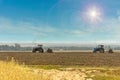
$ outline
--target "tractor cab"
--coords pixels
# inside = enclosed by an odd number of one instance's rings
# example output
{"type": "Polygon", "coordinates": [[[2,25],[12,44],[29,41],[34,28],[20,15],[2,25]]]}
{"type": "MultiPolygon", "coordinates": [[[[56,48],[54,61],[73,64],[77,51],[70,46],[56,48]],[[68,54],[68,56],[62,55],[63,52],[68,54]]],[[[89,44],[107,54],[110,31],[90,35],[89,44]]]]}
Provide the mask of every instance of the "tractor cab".
{"type": "Polygon", "coordinates": [[[104,48],[104,45],[98,45],[98,48],[104,48]]]}

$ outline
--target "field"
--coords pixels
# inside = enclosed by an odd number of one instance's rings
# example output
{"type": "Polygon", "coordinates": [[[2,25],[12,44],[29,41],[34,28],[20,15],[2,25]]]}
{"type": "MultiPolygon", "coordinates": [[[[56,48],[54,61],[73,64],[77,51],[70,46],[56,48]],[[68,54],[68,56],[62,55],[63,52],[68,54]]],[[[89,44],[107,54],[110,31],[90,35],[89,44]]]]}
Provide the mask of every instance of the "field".
{"type": "Polygon", "coordinates": [[[120,72],[120,53],[116,53],[118,52],[112,54],[104,53],[99,53],[83,52],[65,52],[47,53],[40,53],[22,52],[0,52],[0,77],[1,75],[0,79],[3,80],[42,80],[120,80],[120,76],[119,78],[120,72]],[[11,60],[12,58],[12,62],[11,60]],[[26,65],[23,65],[24,64],[26,65]]]}
{"type": "Polygon", "coordinates": [[[83,52],[64,52],[48,53],[42,53],[38,54],[40,53],[23,52],[1,52],[0,55],[0,60],[7,61],[11,60],[12,56],[15,60],[19,61],[17,62],[21,64],[23,63],[27,65],[58,65],[73,66],[84,66],[99,67],[103,66],[114,67],[120,66],[120,53],[115,53],[111,54],[105,53],[99,53],[83,52]]]}

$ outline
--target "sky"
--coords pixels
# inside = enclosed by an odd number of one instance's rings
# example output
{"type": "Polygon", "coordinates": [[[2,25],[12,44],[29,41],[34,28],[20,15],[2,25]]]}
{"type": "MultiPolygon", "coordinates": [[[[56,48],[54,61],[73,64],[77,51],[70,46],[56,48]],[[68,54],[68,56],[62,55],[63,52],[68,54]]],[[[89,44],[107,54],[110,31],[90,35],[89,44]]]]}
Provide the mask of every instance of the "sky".
{"type": "Polygon", "coordinates": [[[63,43],[61,42],[67,43],[71,43],[96,42],[119,42],[120,40],[120,0],[0,0],[0,42],[30,42],[34,43],[35,42],[58,42],[63,43]]]}

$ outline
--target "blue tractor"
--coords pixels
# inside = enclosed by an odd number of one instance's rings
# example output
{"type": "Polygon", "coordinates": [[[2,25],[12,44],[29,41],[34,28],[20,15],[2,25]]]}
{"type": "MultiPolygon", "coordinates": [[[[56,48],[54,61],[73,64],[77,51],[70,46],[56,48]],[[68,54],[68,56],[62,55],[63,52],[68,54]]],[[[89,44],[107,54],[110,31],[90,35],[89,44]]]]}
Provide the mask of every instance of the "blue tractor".
{"type": "Polygon", "coordinates": [[[98,47],[94,48],[93,53],[99,52],[100,53],[104,53],[105,52],[104,45],[98,45],[98,47]]]}

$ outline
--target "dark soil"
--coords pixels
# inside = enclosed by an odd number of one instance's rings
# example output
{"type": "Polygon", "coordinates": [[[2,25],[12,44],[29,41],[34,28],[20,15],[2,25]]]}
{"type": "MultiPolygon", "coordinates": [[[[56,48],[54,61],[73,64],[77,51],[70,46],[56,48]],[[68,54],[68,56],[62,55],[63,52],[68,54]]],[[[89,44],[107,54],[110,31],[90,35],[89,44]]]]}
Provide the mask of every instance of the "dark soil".
{"type": "Polygon", "coordinates": [[[94,67],[108,66],[115,67],[113,66],[117,67],[115,66],[119,67],[120,65],[120,53],[115,53],[111,54],[105,53],[99,53],[83,52],[65,52],[49,53],[39,53],[23,52],[0,52],[0,60],[6,61],[10,61],[12,57],[15,57],[13,58],[19,62],[17,63],[25,63],[27,65],[59,65],[74,66],[78,65],[79,66],[96,66],[94,67]]]}

